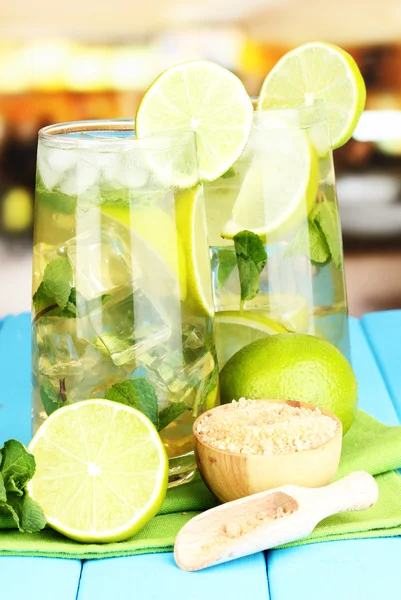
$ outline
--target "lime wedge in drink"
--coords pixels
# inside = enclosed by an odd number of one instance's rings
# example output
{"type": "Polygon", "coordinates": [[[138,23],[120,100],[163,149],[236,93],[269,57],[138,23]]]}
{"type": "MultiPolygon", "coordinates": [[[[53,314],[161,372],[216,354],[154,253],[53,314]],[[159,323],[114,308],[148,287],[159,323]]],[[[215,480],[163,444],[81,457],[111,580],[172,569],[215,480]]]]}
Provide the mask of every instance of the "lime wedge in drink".
{"type": "Polygon", "coordinates": [[[280,239],[306,219],[308,214],[315,204],[319,180],[319,171],[317,154],[304,131],[291,127],[283,121],[277,120],[271,121],[271,127],[265,127],[259,133],[255,128],[248,147],[251,151],[253,144],[255,152],[249,167],[245,175],[232,211],[231,219],[226,222],[221,233],[223,238],[232,239],[239,231],[248,230],[265,237],[268,242],[280,239]],[[266,139],[261,140],[261,132],[266,139]]]}
{"type": "Polygon", "coordinates": [[[291,108],[310,105],[317,99],[323,100],[325,104],[333,149],[337,148],[346,143],[353,133],[365,105],[366,95],[366,89],[362,76],[356,63],[350,55],[340,48],[330,44],[318,42],[303,45],[287,53],[280,59],[267,76],[262,86],[257,107],[262,110],[291,108]]]}
{"type": "Polygon", "coordinates": [[[250,343],[267,335],[287,332],[287,329],[281,324],[262,314],[250,311],[236,311],[220,311],[215,314],[215,329],[216,339],[218,340],[217,349],[218,360],[220,368],[240,349],[250,343]]]}
{"type": "Polygon", "coordinates": [[[172,295],[174,286],[179,282],[179,290],[181,301],[185,300],[187,292],[186,269],[186,261],[182,239],[171,216],[158,206],[131,206],[105,205],[100,206],[102,211],[127,226],[127,234],[132,237],[130,241],[134,244],[138,261],[137,269],[142,268],[142,278],[149,279],[148,283],[157,286],[157,296],[164,297],[172,295]]]}
{"type": "MultiPolygon", "coordinates": [[[[196,138],[199,175],[202,180],[211,181],[225,173],[241,154],[249,137],[252,124],[253,110],[251,101],[241,81],[233,74],[226,69],[212,62],[199,60],[185,63],[172,67],[160,75],[146,92],[138,109],[136,120],[136,131],[139,138],[154,134],[170,134],[176,132],[194,131],[196,138]]],[[[176,183],[182,187],[189,187],[195,183],[192,171],[186,171],[185,156],[182,161],[176,163],[176,183]]]]}
{"type": "Polygon", "coordinates": [[[200,315],[213,315],[213,303],[210,278],[210,268],[209,249],[207,244],[206,221],[203,206],[203,191],[198,187],[178,192],[176,202],[176,217],[177,229],[183,244],[186,266],[187,294],[187,303],[200,315]]]}
{"type": "Polygon", "coordinates": [[[36,472],[29,484],[29,493],[42,507],[49,525],[70,538],[85,542],[115,542],[129,538],[143,527],[158,511],[164,499],[167,487],[168,463],[165,449],[155,428],[149,419],[140,412],[128,406],[106,400],[88,400],[66,406],[56,411],[42,424],[29,446],[29,450],[36,458],[36,472]]]}

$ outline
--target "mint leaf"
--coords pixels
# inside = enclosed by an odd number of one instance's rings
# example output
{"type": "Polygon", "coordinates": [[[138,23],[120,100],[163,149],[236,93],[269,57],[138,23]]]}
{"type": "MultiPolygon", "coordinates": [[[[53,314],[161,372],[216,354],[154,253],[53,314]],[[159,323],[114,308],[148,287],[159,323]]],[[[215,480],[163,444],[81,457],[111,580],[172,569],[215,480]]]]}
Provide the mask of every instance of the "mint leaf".
{"type": "Polygon", "coordinates": [[[213,271],[217,270],[217,285],[219,292],[223,289],[229,277],[233,271],[237,264],[237,258],[235,253],[232,248],[222,248],[218,250],[218,253],[213,256],[213,271]]]}
{"type": "Polygon", "coordinates": [[[72,272],[72,268],[67,258],[61,257],[53,260],[45,267],[43,283],[45,293],[57,303],[61,308],[65,308],[68,302],[71,293],[73,273],[72,272]]]}
{"type": "Polygon", "coordinates": [[[313,221],[308,220],[308,223],[297,230],[294,236],[286,249],[284,256],[288,258],[295,256],[300,256],[305,255],[315,264],[321,266],[327,263],[330,258],[330,252],[325,239],[320,230],[313,221]]]}
{"type": "Polygon", "coordinates": [[[184,411],[190,409],[185,403],[181,402],[179,403],[170,403],[166,408],[159,412],[159,423],[158,430],[160,431],[166,428],[169,424],[180,416],[184,411]]]}
{"type": "Polygon", "coordinates": [[[14,439],[11,439],[5,442],[2,451],[2,460],[0,468],[6,492],[13,492],[22,496],[22,491],[27,482],[33,477],[35,470],[35,459],[26,449],[22,443],[14,439]]]}
{"type": "Polygon", "coordinates": [[[334,202],[329,202],[326,198],[323,201],[318,203],[313,210],[310,217],[318,228],[323,236],[330,252],[334,264],[339,270],[342,266],[342,259],[341,236],[339,224],[339,218],[337,208],[334,202]]]}
{"type": "Polygon", "coordinates": [[[73,214],[75,211],[77,203],[77,198],[73,196],[69,196],[60,192],[47,190],[43,183],[39,179],[36,190],[36,200],[37,204],[44,204],[50,207],[55,213],[68,214],[73,214]]]}
{"type": "MultiPolygon", "coordinates": [[[[7,498],[6,491],[2,474],[0,473],[0,506],[1,508],[1,503],[6,501],[7,498]]],[[[0,461],[1,463],[1,459],[0,461]]]]}
{"type": "Polygon", "coordinates": [[[260,274],[264,268],[267,262],[267,255],[262,241],[259,236],[250,231],[245,230],[238,233],[234,236],[234,242],[240,281],[241,293],[241,301],[251,300],[258,294],[259,288],[259,282],[260,274]]]}
{"type": "Polygon", "coordinates": [[[36,312],[39,312],[53,304],[54,304],[53,298],[47,294],[43,281],[41,283],[33,296],[33,305],[36,312]]]}
{"type": "Polygon", "coordinates": [[[68,300],[64,308],[62,309],[61,316],[65,318],[75,318],[77,315],[77,296],[76,287],[72,287],[70,293],[68,300]]]}
{"type": "Polygon", "coordinates": [[[11,514],[18,527],[19,531],[23,533],[32,533],[37,532],[44,528],[46,524],[46,518],[40,506],[25,492],[22,496],[14,493],[8,493],[7,500],[4,504],[4,506],[11,514]]]}
{"type": "Polygon", "coordinates": [[[106,393],[106,399],[127,405],[137,409],[147,416],[157,428],[158,422],[158,401],[154,387],[145,376],[133,379],[129,379],[121,381],[113,385],[106,393]]]}
{"type": "Polygon", "coordinates": [[[59,390],[56,390],[48,377],[44,376],[42,378],[42,384],[40,388],[40,395],[43,406],[45,411],[48,416],[56,410],[66,404],[62,397],[59,390]]]}
{"type": "Polygon", "coordinates": [[[232,178],[236,176],[236,172],[234,168],[232,167],[230,167],[221,177],[225,179],[228,178],[232,178]]]}

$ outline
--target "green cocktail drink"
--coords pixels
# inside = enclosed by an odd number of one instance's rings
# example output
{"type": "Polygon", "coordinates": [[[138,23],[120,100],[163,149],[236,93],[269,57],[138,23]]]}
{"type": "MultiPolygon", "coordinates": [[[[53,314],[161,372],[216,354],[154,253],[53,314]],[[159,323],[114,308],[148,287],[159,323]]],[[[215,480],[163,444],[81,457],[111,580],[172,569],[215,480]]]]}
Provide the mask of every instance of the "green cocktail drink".
{"type": "Polygon", "coordinates": [[[92,398],[107,398],[131,405],[145,413],[159,430],[170,460],[170,484],[175,485],[191,478],[195,468],[191,425],[200,412],[217,402],[217,364],[213,339],[211,285],[202,189],[197,173],[197,161],[193,135],[159,136],[139,140],[135,137],[133,121],[123,120],[55,125],[41,131],[39,138],[33,270],[33,430],[53,411],[66,404],[92,398]],[[177,160],[184,156],[187,184],[183,190],[174,180],[177,160]]]}

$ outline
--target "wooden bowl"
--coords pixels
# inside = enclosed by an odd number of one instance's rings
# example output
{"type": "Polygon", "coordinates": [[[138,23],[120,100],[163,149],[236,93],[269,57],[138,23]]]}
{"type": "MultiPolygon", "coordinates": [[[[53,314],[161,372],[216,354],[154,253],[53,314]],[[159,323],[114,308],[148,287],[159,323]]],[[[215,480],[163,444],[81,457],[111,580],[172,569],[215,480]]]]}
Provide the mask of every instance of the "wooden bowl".
{"type": "MultiPolygon", "coordinates": [[[[342,426],[340,420],[332,413],[320,407],[321,412],[335,420],[338,424],[334,437],[316,448],[297,452],[278,455],[244,454],[217,449],[203,442],[197,431],[197,424],[207,414],[213,411],[225,411],[229,405],[220,405],[203,414],[195,422],[193,428],[195,443],[195,451],[198,468],[208,488],[223,502],[234,500],[253,494],[288,484],[293,484],[306,487],[321,487],[332,482],[339,464],[342,445],[342,426]]],[[[314,405],[293,401],[271,400],[256,400],[260,402],[266,402],[285,403],[294,407],[304,407],[310,409],[318,409],[314,405]]]]}

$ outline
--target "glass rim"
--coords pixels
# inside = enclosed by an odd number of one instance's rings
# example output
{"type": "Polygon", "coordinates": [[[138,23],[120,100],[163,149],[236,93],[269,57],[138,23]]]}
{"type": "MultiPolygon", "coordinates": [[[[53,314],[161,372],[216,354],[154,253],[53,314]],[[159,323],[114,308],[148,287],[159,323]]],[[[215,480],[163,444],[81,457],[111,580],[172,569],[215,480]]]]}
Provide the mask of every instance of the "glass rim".
{"type": "Polygon", "coordinates": [[[38,132],[38,141],[54,147],[76,147],[95,150],[103,149],[117,150],[141,148],[159,150],[164,150],[179,146],[186,146],[192,139],[195,146],[195,132],[188,130],[184,131],[180,130],[152,134],[139,138],[135,135],[135,118],[112,118],[106,119],[82,120],[56,123],[41,128],[38,132]],[[108,135],[107,132],[122,133],[127,133],[127,136],[118,136],[108,135]],[[81,137],[70,134],[86,133],[89,137],[81,137]],[[91,131],[94,135],[90,136],[91,131]]]}

